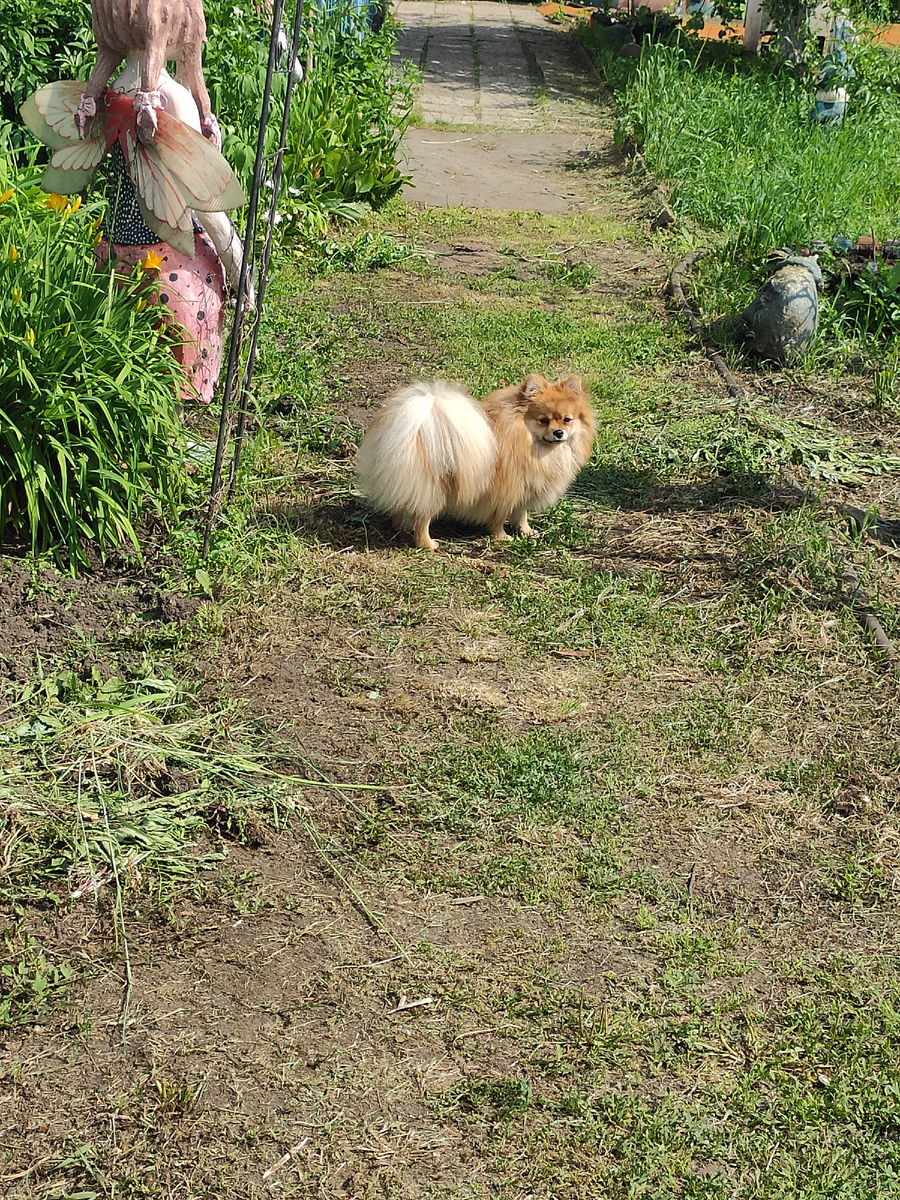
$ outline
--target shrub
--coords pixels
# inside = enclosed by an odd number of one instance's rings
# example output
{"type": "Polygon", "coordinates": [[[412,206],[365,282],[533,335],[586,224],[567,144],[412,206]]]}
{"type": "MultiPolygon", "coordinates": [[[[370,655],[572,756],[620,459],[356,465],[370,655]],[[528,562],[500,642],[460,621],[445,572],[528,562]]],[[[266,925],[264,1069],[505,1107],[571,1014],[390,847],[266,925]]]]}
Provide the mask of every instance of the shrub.
{"type": "MultiPolygon", "coordinates": [[[[363,201],[378,208],[398,190],[404,179],[396,164],[398,146],[411,106],[411,88],[390,63],[396,29],[388,19],[377,34],[369,28],[366,14],[345,3],[326,8],[311,3],[305,11],[299,57],[304,66],[304,78],[295,86],[279,208],[301,230],[321,237],[328,214],[353,215],[347,206],[363,201]]],[[[224,153],[249,189],[258,135],[258,121],[268,54],[268,31],[249,4],[245,8],[226,0],[208,0],[206,7],[209,37],[205,58],[205,74],[213,105],[224,130],[224,153]]],[[[272,109],[266,132],[266,152],[272,155],[277,145],[286,79],[283,70],[274,80],[272,109]]]]}
{"type": "Polygon", "coordinates": [[[12,124],[18,123],[18,108],[25,99],[48,80],[62,78],[87,78],[93,62],[95,51],[91,28],[90,0],[0,0],[0,118],[12,124]]]}
{"type": "Polygon", "coordinates": [[[175,380],[181,378],[169,347],[171,340],[147,291],[138,296],[139,280],[123,281],[109,271],[97,272],[91,248],[97,209],[40,192],[34,173],[21,172],[15,185],[0,159],[0,335],[5,349],[0,362],[0,509],[4,533],[26,538],[35,552],[52,550],[74,569],[86,559],[83,540],[95,540],[102,551],[127,540],[138,546],[135,524],[146,508],[174,514],[185,480],[175,380]]]}

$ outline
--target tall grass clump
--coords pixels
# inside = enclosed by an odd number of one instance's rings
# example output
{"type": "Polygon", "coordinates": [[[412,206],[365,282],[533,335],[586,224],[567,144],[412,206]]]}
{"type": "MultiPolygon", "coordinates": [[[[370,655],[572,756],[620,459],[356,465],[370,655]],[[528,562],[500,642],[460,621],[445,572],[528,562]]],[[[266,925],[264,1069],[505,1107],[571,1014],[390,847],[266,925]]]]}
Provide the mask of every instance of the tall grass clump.
{"type": "MultiPolygon", "coordinates": [[[[645,42],[636,68],[617,78],[621,111],[618,135],[639,145],[650,172],[667,187],[674,212],[708,230],[722,232],[729,253],[742,258],[764,255],[772,246],[796,246],[875,232],[878,239],[895,236],[900,193],[900,162],[895,151],[900,130],[900,95],[894,90],[870,86],[862,75],[844,123],[837,128],[818,125],[809,120],[814,101],[815,81],[777,68],[771,56],[748,60],[721,46],[710,50],[681,38],[670,44],[645,42]]],[[[899,58],[895,52],[870,52],[872,63],[899,58]]]]}
{"type": "Polygon", "coordinates": [[[184,474],[171,337],[148,293],[139,294],[140,279],[125,281],[110,271],[97,271],[92,249],[98,221],[95,207],[40,192],[36,172],[13,173],[0,157],[0,339],[0,511],[4,536],[23,539],[33,552],[52,551],[73,569],[86,560],[85,541],[95,542],[102,552],[127,540],[138,547],[137,522],[147,510],[174,514],[181,496],[184,474]]]}
{"type": "Polygon", "coordinates": [[[823,126],[811,121],[816,87],[816,62],[804,73],[781,66],[773,52],[744,57],[739,46],[701,42],[678,30],[665,41],[644,40],[639,60],[621,60],[603,40],[603,31],[585,31],[583,36],[619,101],[618,139],[639,147],[650,172],[664,186],[675,214],[714,248],[697,269],[696,294],[707,319],[721,316],[732,322],[757,292],[766,275],[765,257],[774,247],[819,248],[827,278],[815,353],[835,362],[870,363],[873,345],[900,337],[899,280],[890,272],[854,283],[830,256],[831,249],[871,234],[880,242],[900,236],[900,161],[895,150],[900,136],[900,52],[863,38],[850,48],[853,70],[848,111],[841,126],[823,126]]]}

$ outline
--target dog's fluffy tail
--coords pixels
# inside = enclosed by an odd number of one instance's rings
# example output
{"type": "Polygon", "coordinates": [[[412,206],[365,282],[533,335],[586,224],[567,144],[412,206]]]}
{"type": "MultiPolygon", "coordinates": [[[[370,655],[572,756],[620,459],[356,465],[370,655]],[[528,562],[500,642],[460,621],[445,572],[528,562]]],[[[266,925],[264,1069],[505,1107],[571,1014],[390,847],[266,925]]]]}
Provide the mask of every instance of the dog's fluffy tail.
{"type": "Polygon", "coordinates": [[[480,405],[471,396],[440,380],[432,384],[417,383],[391,396],[373,421],[360,446],[356,462],[359,486],[376,508],[403,519],[430,518],[461,504],[464,508],[482,494],[492,478],[496,456],[496,444],[493,431],[480,405]]]}

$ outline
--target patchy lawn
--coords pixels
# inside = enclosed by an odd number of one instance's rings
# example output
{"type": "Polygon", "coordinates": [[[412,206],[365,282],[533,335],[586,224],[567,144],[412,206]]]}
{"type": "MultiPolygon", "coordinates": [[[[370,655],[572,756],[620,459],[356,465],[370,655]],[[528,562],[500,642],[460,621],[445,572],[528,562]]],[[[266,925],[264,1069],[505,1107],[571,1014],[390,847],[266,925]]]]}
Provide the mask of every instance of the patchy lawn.
{"type": "Polygon", "coordinates": [[[898,445],[897,413],[875,409],[864,382],[777,374],[743,378],[757,398],[737,408],[661,299],[666,248],[649,244],[643,196],[625,180],[606,220],[392,208],[316,262],[287,262],[273,283],[260,371],[261,419],[207,568],[199,560],[201,507],[142,568],[124,560],[75,581],[11,555],[0,564],[9,681],[1,743],[6,963],[1,978],[3,1183],[12,1198],[383,1196],[394,1198],[883,1197],[899,1193],[897,683],[840,592],[835,553],[853,564],[891,637],[899,631],[896,551],[849,534],[825,508],[804,508],[776,474],[780,455],[834,498],[896,505],[896,476],[880,472],[898,445]],[[602,430],[594,457],[567,499],[537,521],[540,539],[493,546],[482,532],[440,522],[441,553],[417,553],[353,492],[352,450],[374,405],[395,384],[439,373],[482,392],[531,372],[581,371],[591,386],[602,430]],[[828,465],[860,476],[853,489],[828,481],[828,465]]]}

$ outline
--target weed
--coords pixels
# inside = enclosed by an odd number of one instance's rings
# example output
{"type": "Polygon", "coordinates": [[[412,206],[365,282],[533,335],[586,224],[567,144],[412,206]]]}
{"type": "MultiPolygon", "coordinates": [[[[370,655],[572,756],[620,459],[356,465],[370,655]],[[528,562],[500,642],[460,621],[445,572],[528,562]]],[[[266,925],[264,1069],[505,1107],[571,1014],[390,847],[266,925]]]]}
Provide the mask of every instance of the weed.
{"type": "Polygon", "coordinates": [[[188,1084],[160,1077],[153,1079],[152,1088],[160,1113],[165,1116],[181,1117],[193,1111],[199,1097],[199,1090],[188,1084]]]}
{"type": "Polygon", "coordinates": [[[464,1112],[481,1113],[487,1110],[496,1121],[503,1121],[526,1111],[532,1103],[531,1089],[527,1081],[508,1078],[497,1080],[473,1080],[457,1091],[454,1098],[457,1105],[464,1112]]]}
{"type": "Polygon", "coordinates": [[[7,1030],[15,1026],[38,1023],[65,1002],[66,995],[78,972],[66,961],[56,962],[48,959],[45,949],[32,937],[7,934],[4,940],[6,962],[0,968],[0,1030],[7,1030]]]}

